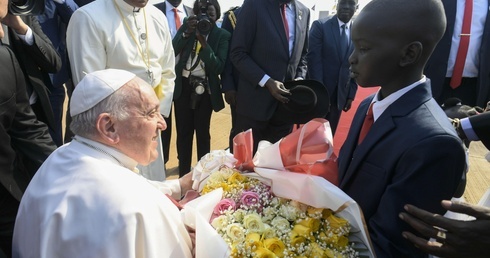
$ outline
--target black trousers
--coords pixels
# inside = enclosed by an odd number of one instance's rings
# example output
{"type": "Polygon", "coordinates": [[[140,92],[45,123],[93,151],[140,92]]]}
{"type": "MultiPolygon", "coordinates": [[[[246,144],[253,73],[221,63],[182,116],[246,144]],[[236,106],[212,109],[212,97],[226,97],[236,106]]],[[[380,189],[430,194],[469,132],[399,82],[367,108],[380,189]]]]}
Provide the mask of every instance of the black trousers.
{"type": "Polygon", "coordinates": [[[164,117],[167,127],[167,129],[161,132],[162,147],[163,151],[164,163],[165,165],[168,161],[169,157],[169,150],[171,138],[172,130],[172,111],[171,109],[168,118],[164,117]]]}
{"type": "Polygon", "coordinates": [[[192,151],[193,139],[194,133],[196,134],[197,150],[197,156],[198,160],[203,156],[210,152],[210,123],[212,111],[211,99],[208,91],[207,90],[202,94],[198,103],[195,109],[191,109],[191,87],[188,78],[182,77],[182,92],[179,98],[174,101],[176,132],[177,153],[179,161],[179,175],[182,176],[191,171],[192,151]]]}
{"type": "MultiPolygon", "coordinates": [[[[266,140],[272,143],[276,142],[287,135],[291,133],[293,124],[286,124],[274,121],[275,120],[264,121],[260,121],[244,116],[240,114],[236,114],[236,122],[234,130],[236,134],[247,130],[252,128],[254,147],[253,153],[257,152],[258,143],[262,140],[266,140]]],[[[253,105],[253,103],[250,104],[253,105]]]]}

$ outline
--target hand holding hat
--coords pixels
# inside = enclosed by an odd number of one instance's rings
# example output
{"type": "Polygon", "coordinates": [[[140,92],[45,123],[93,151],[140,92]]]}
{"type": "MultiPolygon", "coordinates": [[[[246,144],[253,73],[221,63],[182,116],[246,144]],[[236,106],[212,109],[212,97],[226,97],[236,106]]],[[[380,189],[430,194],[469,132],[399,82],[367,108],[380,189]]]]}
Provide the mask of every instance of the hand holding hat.
{"type": "Polygon", "coordinates": [[[329,111],[330,103],[328,92],[321,82],[314,80],[297,80],[293,81],[284,82],[284,86],[290,93],[288,102],[283,102],[278,105],[272,120],[292,124],[303,124],[315,118],[324,118],[329,111]]]}

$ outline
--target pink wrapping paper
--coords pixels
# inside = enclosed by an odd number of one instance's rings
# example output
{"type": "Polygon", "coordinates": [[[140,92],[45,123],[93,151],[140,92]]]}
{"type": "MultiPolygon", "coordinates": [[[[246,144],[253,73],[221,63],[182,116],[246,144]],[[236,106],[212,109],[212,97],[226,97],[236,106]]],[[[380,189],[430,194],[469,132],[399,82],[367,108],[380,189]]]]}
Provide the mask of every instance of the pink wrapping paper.
{"type": "Polygon", "coordinates": [[[333,152],[333,139],[329,123],[326,119],[317,118],[310,121],[282,139],[278,143],[265,147],[260,147],[252,160],[253,146],[253,139],[251,130],[239,134],[233,139],[234,149],[234,156],[238,161],[235,166],[240,170],[247,170],[252,171],[256,167],[267,168],[320,176],[326,179],[335,185],[338,185],[338,176],[337,157],[333,152]],[[269,159],[277,159],[280,157],[281,161],[269,159]]]}

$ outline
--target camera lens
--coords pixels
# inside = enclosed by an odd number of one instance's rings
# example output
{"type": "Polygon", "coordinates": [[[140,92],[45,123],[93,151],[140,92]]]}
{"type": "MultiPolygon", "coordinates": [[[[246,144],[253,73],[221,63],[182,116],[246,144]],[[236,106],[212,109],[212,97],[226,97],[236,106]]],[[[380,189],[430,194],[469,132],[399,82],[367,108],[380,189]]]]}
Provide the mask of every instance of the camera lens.
{"type": "Polygon", "coordinates": [[[207,19],[203,19],[199,20],[198,24],[197,25],[197,29],[201,35],[208,35],[212,28],[212,23],[206,18],[207,19]]]}
{"type": "Polygon", "coordinates": [[[44,0],[10,0],[9,10],[10,14],[23,16],[28,15],[39,15],[43,13],[44,12],[45,2],[44,0]]]}

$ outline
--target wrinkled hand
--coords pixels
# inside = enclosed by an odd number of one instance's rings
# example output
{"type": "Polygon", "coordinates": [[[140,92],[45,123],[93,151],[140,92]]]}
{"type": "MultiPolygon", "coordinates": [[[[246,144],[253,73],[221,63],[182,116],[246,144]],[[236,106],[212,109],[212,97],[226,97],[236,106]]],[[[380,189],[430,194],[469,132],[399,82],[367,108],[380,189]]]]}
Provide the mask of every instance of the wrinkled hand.
{"type": "Polygon", "coordinates": [[[350,110],[351,109],[353,100],[351,99],[347,99],[347,100],[343,109],[344,112],[346,112],[350,110]]]}
{"type": "Polygon", "coordinates": [[[224,93],[225,97],[225,101],[231,106],[235,106],[236,104],[236,92],[235,90],[232,90],[228,91],[224,93]]]}
{"type": "Polygon", "coordinates": [[[478,206],[465,203],[446,201],[442,201],[442,206],[446,209],[454,212],[466,214],[475,217],[477,220],[467,221],[462,221],[446,218],[440,215],[431,213],[411,205],[405,205],[406,212],[400,213],[400,218],[406,222],[420,233],[427,238],[434,238],[440,243],[434,242],[430,242],[409,232],[404,232],[401,234],[418,248],[427,253],[442,257],[488,257],[490,253],[490,209],[486,207],[478,206]],[[445,230],[445,240],[438,235],[439,230],[435,226],[445,230]]]}
{"type": "Polygon", "coordinates": [[[24,35],[26,34],[29,27],[28,27],[20,17],[20,16],[13,15],[9,13],[8,13],[4,19],[3,18],[2,23],[11,28],[18,34],[20,35],[24,35]]]}
{"type": "Polygon", "coordinates": [[[181,189],[181,193],[185,193],[190,190],[192,189],[192,184],[193,182],[192,177],[193,173],[192,171],[183,176],[184,177],[179,178],[179,182],[181,189]]]}
{"type": "Polygon", "coordinates": [[[291,95],[291,93],[284,87],[283,83],[272,79],[273,78],[269,78],[265,85],[265,86],[269,91],[273,97],[282,103],[289,103],[289,99],[284,95],[291,95]]]}

